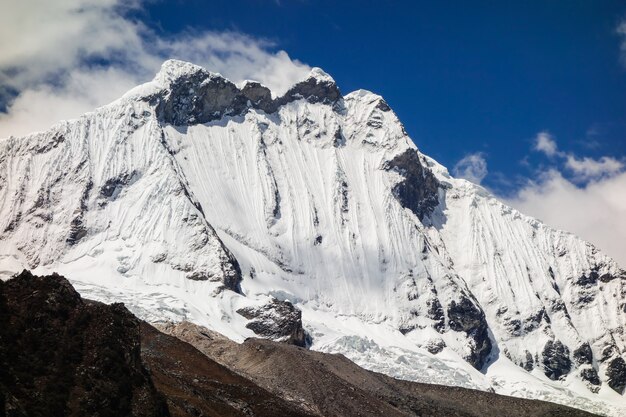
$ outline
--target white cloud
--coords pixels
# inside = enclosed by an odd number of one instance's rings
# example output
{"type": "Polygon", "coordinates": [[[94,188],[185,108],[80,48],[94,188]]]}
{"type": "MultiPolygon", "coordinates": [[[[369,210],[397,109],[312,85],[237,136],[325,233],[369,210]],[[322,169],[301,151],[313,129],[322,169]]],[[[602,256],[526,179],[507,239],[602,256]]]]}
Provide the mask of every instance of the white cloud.
{"type": "Polygon", "coordinates": [[[190,30],[170,37],[159,36],[141,23],[128,17],[127,11],[141,8],[141,0],[68,0],[60,1],[38,0],[21,0],[2,6],[3,12],[0,16],[0,89],[17,91],[17,95],[11,102],[4,113],[0,113],[0,138],[44,129],[59,120],[75,117],[113,100],[135,85],[150,80],[165,59],[174,58],[190,61],[222,74],[235,82],[252,79],[262,82],[278,95],[306,76],[311,67],[292,59],[283,51],[276,51],[273,43],[235,32],[195,32],[190,30]]]}
{"type": "MultiPolygon", "coordinates": [[[[563,162],[565,168],[571,172],[575,180],[579,182],[585,182],[615,175],[621,172],[625,166],[623,162],[613,157],[605,156],[595,159],[588,157],[579,157],[572,153],[565,152],[559,150],[555,138],[547,132],[539,132],[535,138],[533,146],[533,149],[542,153],[551,158],[558,157],[558,161],[563,162]]],[[[554,158],[552,162],[556,162],[554,158]]]]}
{"type": "Polygon", "coordinates": [[[569,231],[594,244],[604,252],[615,259],[622,267],[626,268],[626,172],[597,181],[593,181],[582,187],[577,186],[562,176],[560,172],[553,169],[542,174],[538,182],[530,182],[506,202],[522,212],[540,219],[550,226],[569,231]]]}
{"type": "Polygon", "coordinates": [[[578,158],[573,155],[567,155],[566,159],[565,166],[574,173],[575,177],[580,181],[585,181],[602,177],[615,175],[621,172],[624,167],[624,163],[612,157],[605,156],[598,159],[593,159],[588,157],[578,158]]]}
{"type": "Polygon", "coordinates": [[[0,139],[11,135],[18,136],[45,129],[58,121],[78,116],[95,108],[119,98],[122,94],[137,84],[138,80],[136,76],[122,69],[110,68],[101,69],[77,69],[66,74],[62,83],[58,87],[48,84],[40,84],[24,90],[17,96],[5,113],[0,113],[0,139]]]}
{"type": "Polygon", "coordinates": [[[626,66],[626,20],[623,20],[618,26],[616,30],[617,34],[621,37],[620,54],[620,59],[623,65],[626,66]]]}
{"type": "Polygon", "coordinates": [[[457,162],[453,169],[453,173],[457,177],[466,179],[477,184],[481,183],[488,173],[487,164],[483,153],[477,152],[478,153],[469,154],[457,162]]]}
{"type": "Polygon", "coordinates": [[[114,55],[133,54],[142,48],[141,34],[144,29],[141,24],[125,18],[125,12],[130,8],[139,6],[137,1],[112,0],[67,0],[59,1],[37,0],[26,0],[14,1],[2,0],[3,4],[0,20],[0,70],[2,83],[18,90],[64,71],[79,65],[85,57],[108,57],[114,55]]]}
{"type": "Polygon", "coordinates": [[[554,139],[549,133],[545,132],[541,132],[537,134],[535,139],[534,148],[536,150],[544,153],[548,156],[555,156],[557,153],[557,145],[554,139]]]}
{"type": "Polygon", "coordinates": [[[291,59],[285,51],[279,51],[272,53],[267,51],[275,45],[270,42],[253,38],[236,32],[207,32],[199,34],[186,34],[173,39],[157,39],[158,56],[187,60],[219,73],[236,82],[248,79],[259,81],[268,86],[276,94],[282,94],[296,82],[300,80],[310,72],[311,67],[296,60],[291,59]]]}

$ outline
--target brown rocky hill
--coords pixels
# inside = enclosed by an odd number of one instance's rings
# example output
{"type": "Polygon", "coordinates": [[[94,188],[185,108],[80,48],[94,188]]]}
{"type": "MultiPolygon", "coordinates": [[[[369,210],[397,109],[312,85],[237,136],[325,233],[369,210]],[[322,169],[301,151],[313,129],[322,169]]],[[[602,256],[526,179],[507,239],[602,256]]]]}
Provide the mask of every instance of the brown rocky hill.
{"type": "Polygon", "coordinates": [[[204,328],[188,323],[159,326],[160,331],[136,318],[121,304],[107,305],[82,299],[65,278],[56,275],[37,277],[26,271],[0,286],[0,415],[15,416],[386,416],[591,416],[585,412],[545,402],[525,400],[478,391],[402,381],[362,369],[342,356],[310,351],[296,346],[257,339],[238,344],[204,328]]]}
{"type": "Polygon", "coordinates": [[[38,277],[26,271],[6,282],[0,281],[0,409],[0,415],[53,417],[58,416],[212,416],[217,417],[240,416],[308,416],[289,403],[213,361],[188,344],[158,331],[137,319],[121,304],[107,305],[82,299],[66,279],[57,275],[38,277]]]}

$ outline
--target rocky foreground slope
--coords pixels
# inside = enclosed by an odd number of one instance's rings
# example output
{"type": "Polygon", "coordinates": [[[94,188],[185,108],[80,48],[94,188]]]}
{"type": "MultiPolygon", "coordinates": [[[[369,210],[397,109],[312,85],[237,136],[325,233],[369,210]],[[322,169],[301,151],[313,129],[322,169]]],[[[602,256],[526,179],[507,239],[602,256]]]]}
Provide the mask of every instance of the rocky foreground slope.
{"type": "Polygon", "coordinates": [[[35,276],[26,271],[6,282],[0,281],[0,315],[3,324],[0,328],[0,414],[8,416],[291,416],[521,416],[592,416],[585,412],[545,402],[524,400],[466,389],[427,385],[398,380],[360,368],[344,357],[314,352],[295,346],[253,338],[240,345],[201,327],[187,323],[162,327],[176,337],[170,336],[139,320],[120,304],[109,305],[82,299],[67,280],[58,275],[35,276]]]}
{"type": "Polygon", "coordinates": [[[25,137],[0,139],[0,274],[8,276],[27,267],[41,274],[57,271],[69,277],[82,295],[95,300],[125,303],[137,316],[149,321],[192,321],[239,341],[255,336],[296,342],[317,351],[342,354],[368,369],[408,380],[439,383],[559,402],[606,414],[626,414],[626,273],[611,259],[574,235],[553,229],[502,204],[481,187],[450,176],[445,168],[419,151],[388,104],[378,95],[362,90],[343,95],[331,77],[317,68],[280,98],[255,81],[239,85],[193,64],[172,60],[165,63],[155,79],[128,92],[123,98],[78,118],[25,137]]]}

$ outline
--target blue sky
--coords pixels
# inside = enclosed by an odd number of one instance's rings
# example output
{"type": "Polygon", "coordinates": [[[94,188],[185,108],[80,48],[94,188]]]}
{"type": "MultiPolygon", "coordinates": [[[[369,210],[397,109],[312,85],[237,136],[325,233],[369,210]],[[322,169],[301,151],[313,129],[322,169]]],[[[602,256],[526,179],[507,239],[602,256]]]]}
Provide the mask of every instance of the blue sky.
{"type": "Polygon", "coordinates": [[[620,1],[563,0],[511,2],[483,1],[413,1],[217,0],[213,1],[187,0],[23,0],[4,5],[0,20],[0,138],[42,130],[60,120],[74,117],[114,100],[134,86],[152,78],[165,58],[186,59],[238,81],[248,78],[259,80],[278,91],[301,79],[315,65],[333,75],[344,94],[362,87],[384,96],[422,151],[447,166],[453,173],[483,185],[511,205],[558,228],[569,230],[599,246],[626,266],[626,2],[620,1]]]}

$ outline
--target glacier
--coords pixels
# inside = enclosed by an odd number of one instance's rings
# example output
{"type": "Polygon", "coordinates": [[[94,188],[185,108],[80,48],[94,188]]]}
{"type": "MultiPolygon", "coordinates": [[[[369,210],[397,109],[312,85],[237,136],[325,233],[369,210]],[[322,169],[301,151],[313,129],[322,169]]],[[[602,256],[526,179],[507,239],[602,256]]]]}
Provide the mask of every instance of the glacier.
{"type": "Polygon", "coordinates": [[[5,280],[24,267],[39,273],[59,272],[69,278],[84,297],[107,302],[123,302],[137,315],[151,322],[188,320],[240,341],[255,335],[241,309],[267,308],[276,300],[299,308],[311,349],[342,354],[363,367],[403,379],[465,387],[561,403],[605,415],[624,415],[626,404],[623,394],[626,383],[626,272],[592,245],[569,233],[553,229],[500,202],[484,188],[450,175],[446,168],[419,151],[388,104],[379,95],[361,89],[343,96],[332,78],[318,67],[280,97],[253,80],[237,85],[217,74],[187,62],[168,60],[153,80],[132,90],[118,100],[74,120],[62,122],[43,132],[0,140],[0,274],[5,280]]]}

